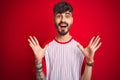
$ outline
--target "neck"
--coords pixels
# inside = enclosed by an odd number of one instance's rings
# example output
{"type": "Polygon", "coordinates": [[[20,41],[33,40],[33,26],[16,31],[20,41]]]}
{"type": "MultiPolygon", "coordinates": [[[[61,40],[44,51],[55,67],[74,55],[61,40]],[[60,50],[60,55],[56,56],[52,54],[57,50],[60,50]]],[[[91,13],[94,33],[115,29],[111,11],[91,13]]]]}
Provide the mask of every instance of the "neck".
{"type": "Polygon", "coordinates": [[[69,41],[72,37],[69,33],[69,32],[65,35],[59,35],[59,34],[54,38],[58,41],[61,42],[65,42],[69,41]]]}

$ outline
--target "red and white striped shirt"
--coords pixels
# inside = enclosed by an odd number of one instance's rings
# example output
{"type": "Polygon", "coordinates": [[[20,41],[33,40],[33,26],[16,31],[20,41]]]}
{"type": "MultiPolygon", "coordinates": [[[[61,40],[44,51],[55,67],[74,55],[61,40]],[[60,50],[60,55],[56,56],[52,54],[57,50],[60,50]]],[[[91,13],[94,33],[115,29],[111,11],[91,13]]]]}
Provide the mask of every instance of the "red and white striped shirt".
{"type": "Polygon", "coordinates": [[[81,76],[81,70],[84,58],[84,56],[81,51],[77,46],[78,45],[80,45],[77,41],[72,38],[70,39],[72,40],[68,40],[70,41],[64,43],[60,42],[59,42],[56,40],[55,39],[50,42],[48,47],[45,53],[46,68],[47,70],[46,80],[79,80],[81,76]]]}

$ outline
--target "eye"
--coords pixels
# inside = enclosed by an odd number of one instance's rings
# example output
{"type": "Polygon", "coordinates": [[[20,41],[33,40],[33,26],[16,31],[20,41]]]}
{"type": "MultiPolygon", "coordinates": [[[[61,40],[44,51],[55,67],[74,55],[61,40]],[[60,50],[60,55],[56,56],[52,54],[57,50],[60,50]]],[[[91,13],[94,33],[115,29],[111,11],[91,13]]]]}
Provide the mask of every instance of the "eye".
{"type": "Polygon", "coordinates": [[[70,15],[68,14],[65,15],[66,18],[70,18],[70,15]]]}
{"type": "Polygon", "coordinates": [[[56,18],[61,18],[61,15],[56,15],[56,18]]]}

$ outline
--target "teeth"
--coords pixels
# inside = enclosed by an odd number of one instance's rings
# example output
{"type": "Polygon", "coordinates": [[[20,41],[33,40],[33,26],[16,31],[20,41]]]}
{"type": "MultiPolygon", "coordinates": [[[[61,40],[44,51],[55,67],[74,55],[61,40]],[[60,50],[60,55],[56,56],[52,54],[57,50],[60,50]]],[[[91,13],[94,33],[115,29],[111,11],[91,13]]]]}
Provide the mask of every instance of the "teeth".
{"type": "Polygon", "coordinates": [[[65,24],[60,24],[60,26],[68,26],[65,24]]]}

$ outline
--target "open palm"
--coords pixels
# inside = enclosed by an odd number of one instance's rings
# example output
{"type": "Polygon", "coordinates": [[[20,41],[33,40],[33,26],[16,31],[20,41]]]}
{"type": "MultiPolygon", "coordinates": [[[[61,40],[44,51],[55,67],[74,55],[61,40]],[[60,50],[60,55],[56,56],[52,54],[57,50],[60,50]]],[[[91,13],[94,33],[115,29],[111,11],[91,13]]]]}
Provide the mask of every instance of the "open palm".
{"type": "Polygon", "coordinates": [[[88,61],[91,60],[93,60],[95,53],[99,47],[100,47],[102,43],[100,41],[100,37],[98,35],[95,39],[95,37],[92,38],[88,46],[84,48],[80,45],[77,46],[82,50],[82,51],[84,55],[88,61]]]}
{"type": "Polygon", "coordinates": [[[35,37],[29,36],[28,40],[29,44],[33,51],[36,59],[38,63],[39,62],[40,62],[44,56],[44,53],[47,47],[46,45],[45,48],[41,48],[41,46],[40,46],[38,41],[36,37],[34,36],[35,37]]]}

